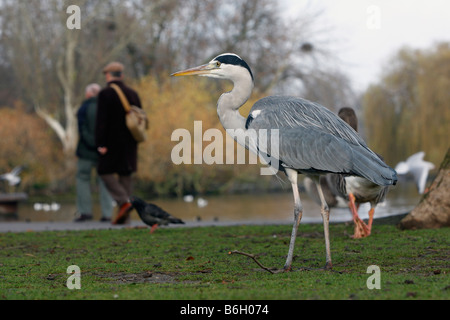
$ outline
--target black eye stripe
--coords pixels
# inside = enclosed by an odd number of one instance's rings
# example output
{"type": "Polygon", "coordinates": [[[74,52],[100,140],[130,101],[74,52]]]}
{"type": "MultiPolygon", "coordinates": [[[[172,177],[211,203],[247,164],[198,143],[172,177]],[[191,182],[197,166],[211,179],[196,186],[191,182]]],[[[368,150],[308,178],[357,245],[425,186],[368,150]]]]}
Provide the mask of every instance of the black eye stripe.
{"type": "Polygon", "coordinates": [[[220,62],[221,63],[229,64],[232,65],[236,65],[241,66],[247,69],[251,75],[252,79],[254,79],[252,72],[250,68],[246,62],[237,56],[235,55],[223,55],[216,57],[215,60],[220,62]]]}

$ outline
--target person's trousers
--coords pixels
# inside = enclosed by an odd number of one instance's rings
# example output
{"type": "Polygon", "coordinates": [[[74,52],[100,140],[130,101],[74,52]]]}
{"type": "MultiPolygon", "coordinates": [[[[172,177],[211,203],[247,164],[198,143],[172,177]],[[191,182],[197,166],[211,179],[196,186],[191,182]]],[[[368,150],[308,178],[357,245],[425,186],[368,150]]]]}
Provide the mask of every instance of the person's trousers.
{"type": "Polygon", "coordinates": [[[119,207],[128,202],[130,197],[132,194],[132,178],[131,174],[129,175],[104,174],[103,174],[100,176],[107,188],[113,198],[117,203],[119,207]]]}
{"type": "MultiPolygon", "coordinates": [[[[96,171],[97,162],[95,161],[79,158],[77,163],[76,186],[77,195],[76,200],[77,210],[82,214],[92,215],[92,200],[91,181],[92,171],[96,171]]],[[[100,196],[100,201],[102,217],[107,218],[111,218],[114,205],[112,196],[111,196],[102,180],[96,175],[96,182],[98,183],[100,196]]]]}

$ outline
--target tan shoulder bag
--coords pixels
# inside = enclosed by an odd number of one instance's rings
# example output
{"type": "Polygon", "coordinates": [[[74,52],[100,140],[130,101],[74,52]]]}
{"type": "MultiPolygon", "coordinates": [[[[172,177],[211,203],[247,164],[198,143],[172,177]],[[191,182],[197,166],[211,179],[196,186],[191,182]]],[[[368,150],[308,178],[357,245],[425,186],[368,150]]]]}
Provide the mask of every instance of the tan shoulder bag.
{"type": "Polygon", "coordinates": [[[130,104],[122,91],[118,85],[114,84],[109,85],[116,91],[126,112],[126,124],[131,133],[135,140],[139,143],[144,141],[147,139],[148,119],[145,111],[138,107],[130,104]]]}

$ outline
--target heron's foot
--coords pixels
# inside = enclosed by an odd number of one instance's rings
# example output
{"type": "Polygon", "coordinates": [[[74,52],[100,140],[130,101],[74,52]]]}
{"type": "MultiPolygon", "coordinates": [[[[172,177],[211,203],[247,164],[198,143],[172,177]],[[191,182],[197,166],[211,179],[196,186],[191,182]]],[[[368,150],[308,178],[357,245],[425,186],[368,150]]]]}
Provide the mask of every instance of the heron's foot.
{"type": "Polygon", "coordinates": [[[325,266],[324,267],[325,270],[332,270],[332,263],[331,262],[327,262],[325,266]]]}
{"type": "Polygon", "coordinates": [[[290,265],[288,266],[286,265],[282,268],[284,269],[279,269],[278,272],[288,272],[292,271],[292,266],[290,265]]]}

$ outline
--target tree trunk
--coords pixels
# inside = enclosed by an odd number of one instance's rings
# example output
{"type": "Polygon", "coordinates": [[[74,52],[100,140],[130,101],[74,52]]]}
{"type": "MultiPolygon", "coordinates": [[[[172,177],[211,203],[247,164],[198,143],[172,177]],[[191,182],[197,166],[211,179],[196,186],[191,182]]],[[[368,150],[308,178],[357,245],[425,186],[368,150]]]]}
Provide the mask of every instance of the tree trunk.
{"type": "Polygon", "coordinates": [[[430,191],[424,195],[420,202],[413,211],[400,221],[399,226],[402,229],[420,229],[431,228],[450,227],[450,150],[449,148],[442,163],[437,176],[430,187],[430,191]]]}

